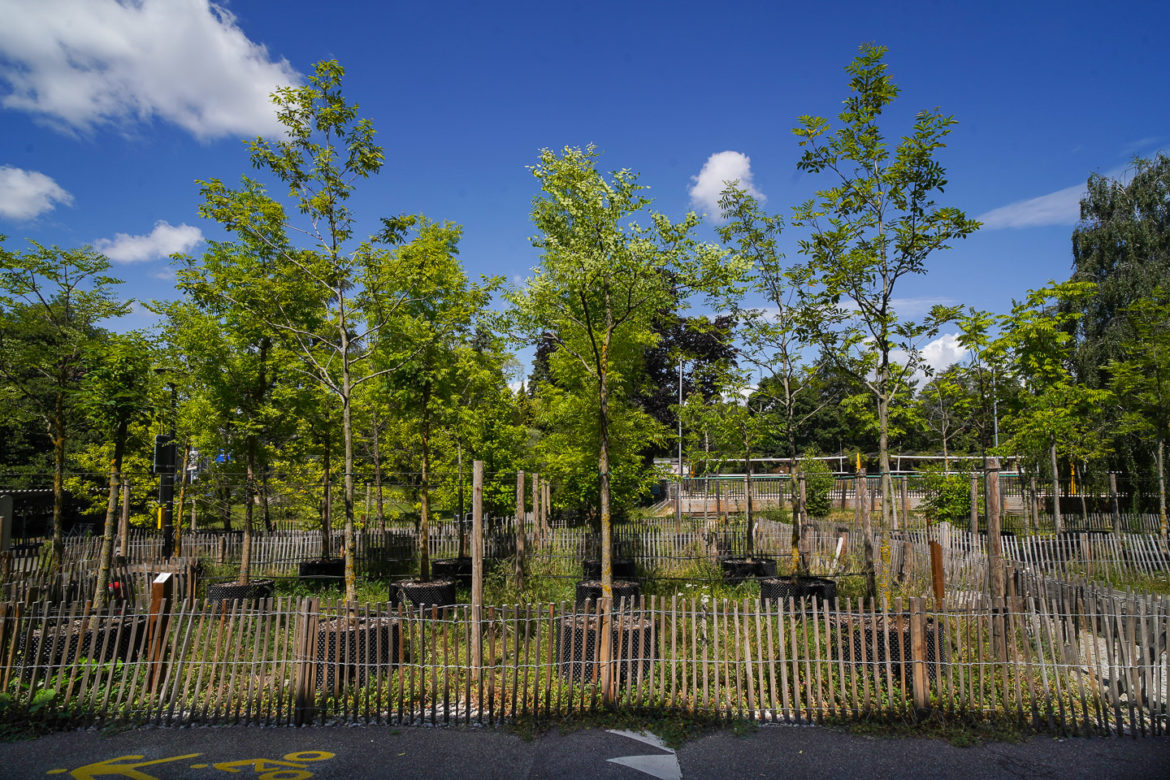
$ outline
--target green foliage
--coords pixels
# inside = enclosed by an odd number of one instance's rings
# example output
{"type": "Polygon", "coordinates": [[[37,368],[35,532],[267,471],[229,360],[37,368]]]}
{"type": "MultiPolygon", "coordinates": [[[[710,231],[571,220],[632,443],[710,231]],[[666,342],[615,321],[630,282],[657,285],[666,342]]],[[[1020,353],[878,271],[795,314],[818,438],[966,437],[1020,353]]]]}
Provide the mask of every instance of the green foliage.
{"type": "MultiPolygon", "coordinates": [[[[941,467],[926,467],[918,478],[920,486],[927,494],[919,510],[936,522],[948,522],[956,524],[965,524],[970,518],[970,475],[944,472],[941,467]]],[[[983,491],[978,491],[979,512],[983,513],[983,491]]]]}
{"type": "Polygon", "coordinates": [[[800,461],[800,469],[805,475],[806,503],[806,510],[811,518],[822,518],[828,516],[832,508],[831,493],[836,481],[831,469],[828,464],[823,461],[806,457],[800,461]]]}

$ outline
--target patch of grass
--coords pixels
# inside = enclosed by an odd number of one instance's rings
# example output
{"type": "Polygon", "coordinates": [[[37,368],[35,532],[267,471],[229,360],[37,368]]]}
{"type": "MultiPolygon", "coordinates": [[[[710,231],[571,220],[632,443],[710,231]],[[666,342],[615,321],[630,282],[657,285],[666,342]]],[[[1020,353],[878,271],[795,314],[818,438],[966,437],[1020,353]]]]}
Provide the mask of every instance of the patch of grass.
{"type": "Polygon", "coordinates": [[[991,742],[1023,742],[1037,735],[1036,731],[1022,724],[1015,717],[985,718],[974,716],[945,715],[938,714],[914,718],[877,717],[853,719],[827,719],[826,725],[860,736],[891,739],[914,738],[939,739],[957,747],[971,747],[991,742]]]}

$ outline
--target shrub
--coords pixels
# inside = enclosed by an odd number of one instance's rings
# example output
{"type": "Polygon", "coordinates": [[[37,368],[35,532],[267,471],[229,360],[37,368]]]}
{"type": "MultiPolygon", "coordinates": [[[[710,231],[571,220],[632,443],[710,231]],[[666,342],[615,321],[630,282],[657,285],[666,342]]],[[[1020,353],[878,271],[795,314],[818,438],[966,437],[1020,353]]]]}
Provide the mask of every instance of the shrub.
{"type": "MultiPolygon", "coordinates": [[[[971,506],[970,497],[970,477],[966,474],[944,474],[939,467],[927,467],[919,477],[920,483],[926,493],[926,498],[921,505],[921,510],[929,518],[937,522],[945,521],[959,524],[969,518],[971,506]]],[[[980,494],[979,501],[979,511],[983,510],[983,500],[980,494]]]]}
{"type": "Polygon", "coordinates": [[[830,468],[825,462],[807,457],[802,459],[800,467],[806,478],[806,507],[808,515],[815,518],[826,517],[831,511],[831,493],[836,481],[830,468]]]}

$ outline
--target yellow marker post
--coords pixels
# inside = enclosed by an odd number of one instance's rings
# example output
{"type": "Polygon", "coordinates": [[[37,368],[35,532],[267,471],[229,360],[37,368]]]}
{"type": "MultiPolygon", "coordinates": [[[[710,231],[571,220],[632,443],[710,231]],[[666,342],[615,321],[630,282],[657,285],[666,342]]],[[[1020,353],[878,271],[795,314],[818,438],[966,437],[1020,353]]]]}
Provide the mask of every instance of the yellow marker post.
{"type": "Polygon", "coordinates": [[[163,527],[164,508],[161,506],[159,506],[157,512],[157,529],[161,531],[163,527]]]}
{"type": "Polygon", "coordinates": [[[1075,468],[1070,462],[1070,495],[1076,495],[1077,493],[1075,477],[1075,468]]]}

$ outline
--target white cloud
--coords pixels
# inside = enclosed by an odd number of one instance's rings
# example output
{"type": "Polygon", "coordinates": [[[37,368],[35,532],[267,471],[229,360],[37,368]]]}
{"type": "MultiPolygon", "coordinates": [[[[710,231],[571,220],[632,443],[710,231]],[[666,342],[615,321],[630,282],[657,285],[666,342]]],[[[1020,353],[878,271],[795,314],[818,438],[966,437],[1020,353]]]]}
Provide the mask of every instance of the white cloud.
{"type": "Polygon", "coordinates": [[[124,233],[117,233],[113,239],[100,239],[95,242],[95,248],[114,262],[125,263],[133,263],[153,260],[174,254],[188,251],[204,239],[199,228],[183,224],[174,227],[165,221],[158,221],[151,233],[144,235],[131,235],[124,233]]]}
{"type": "Polygon", "coordinates": [[[67,205],[72,203],[73,197],[48,176],[42,173],[9,166],[0,166],[0,216],[16,220],[30,219],[53,209],[58,202],[67,205]]]}
{"type": "Polygon", "coordinates": [[[1079,204],[1087,191],[1086,184],[1078,184],[1049,194],[1026,200],[1018,201],[989,211],[977,217],[985,229],[1039,227],[1044,226],[1072,225],[1076,223],[1080,217],[1079,204]]]}
{"type": "MultiPolygon", "coordinates": [[[[985,229],[1014,228],[1073,225],[1080,220],[1080,201],[1087,195],[1087,184],[1082,183],[1034,198],[1018,201],[989,211],[977,217],[985,229]]],[[[1129,164],[1106,171],[1103,176],[1125,184],[1131,181],[1134,171],[1129,164]]],[[[1151,137],[1134,143],[1143,147],[1157,142],[1159,138],[1151,137]]],[[[1152,151],[1151,156],[1165,152],[1163,147],[1152,151]]]]}
{"type": "Polygon", "coordinates": [[[921,348],[924,362],[937,373],[962,360],[967,354],[967,349],[959,344],[957,333],[941,335],[921,348]]]}
{"type": "Polygon", "coordinates": [[[762,202],[766,197],[754,187],[749,157],[737,151],[724,151],[710,155],[698,175],[690,177],[694,183],[688,191],[693,205],[696,209],[716,217],[720,214],[719,200],[728,182],[739,180],[739,186],[762,202]]]}
{"type": "Polygon", "coordinates": [[[11,89],[0,101],[5,107],[30,112],[61,128],[85,131],[97,125],[159,119],[174,123],[201,139],[227,135],[273,135],[281,130],[268,96],[276,87],[297,82],[299,76],[286,60],[272,61],[266,48],[248,39],[227,9],[205,0],[0,0],[0,58],[4,62],[0,75],[11,89]]]}
{"type": "MultiPolygon", "coordinates": [[[[929,380],[926,371],[928,367],[935,375],[963,359],[968,351],[958,343],[958,333],[942,335],[920,347],[921,361],[912,374],[911,378],[920,390],[929,380]]],[[[905,364],[908,359],[908,355],[904,350],[896,349],[891,352],[891,361],[900,364],[905,364]]]]}

